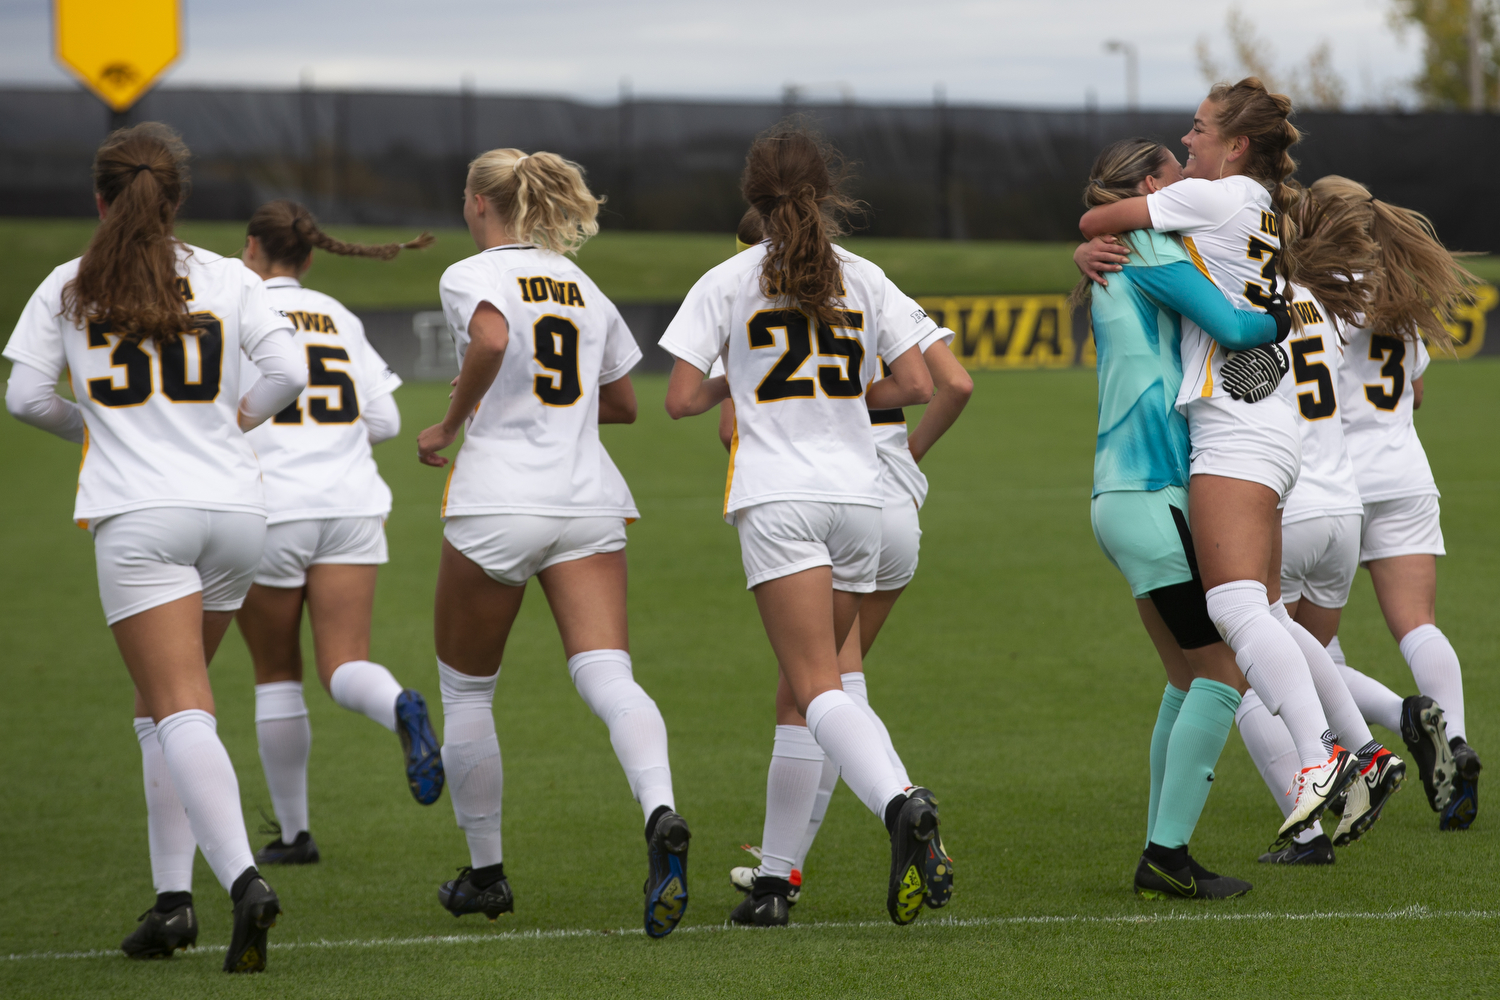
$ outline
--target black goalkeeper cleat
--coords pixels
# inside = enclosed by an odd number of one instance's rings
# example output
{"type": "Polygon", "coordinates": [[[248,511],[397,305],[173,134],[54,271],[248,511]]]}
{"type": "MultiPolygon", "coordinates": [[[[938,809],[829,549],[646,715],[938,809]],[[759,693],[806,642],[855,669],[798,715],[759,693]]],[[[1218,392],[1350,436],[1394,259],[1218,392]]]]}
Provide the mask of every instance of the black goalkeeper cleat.
{"type": "Polygon", "coordinates": [[[438,890],[438,897],[441,905],[456,917],[474,913],[482,913],[494,922],[500,914],[514,911],[513,894],[503,873],[503,865],[497,865],[498,872],[492,877],[487,868],[482,876],[474,868],[466,867],[459,869],[459,878],[444,883],[438,890]]]}
{"type": "Polygon", "coordinates": [[[890,917],[898,925],[910,924],[919,915],[928,890],[927,884],[928,872],[927,863],[928,847],[937,835],[939,820],[934,798],[929,790],[919,786],[912,789],[900,806],[890,833],[891,859],[887,904],[890,917]]]}
{"type": "Polygon", "coordinates": [[[256,865],[302,865],[316,863],[320,860],[319,850],[309,831],[300,831],[291,844],[285,844],[280,835],[280,827],[275,827],[276,838],[254,854],[256,865]]]}
{"type": "Polygon", "coordinates": [[[1251,890],[1251,884],[1242,880],[1209,872],[1190,862],[1177,870],[1155,863],[1143,853],[1134,876],[1134,891],[1145,899],[1228,899],[1240,896],[1251,890]]]}
{"type": "Polygon", "coordinates": [[[1441,707],[1430,697],[1418,695],[1403,700],[1400,724],[1402,738],[1416,764],[1431,810],[1441,813],[1448,805],[1454,794],[1455,769],[1453,755],[1446,732],[1446,725],[1441,707]]]}
{"type": "MultiPolygon", "coordinates": [[[[952,898],[954,876],[954,862],[945,850],[939,830],[928,843],[925,854],[925,864],[927,881],[926,906],[935,909],[945,907],[952,898]]],[[[912,791],[913,796],[923,797],[935,810],[939,802],[929,789],[918,787],[912,791]]]]}
{"type": "Polygon", "coordinates": [[[1321,834],[1309,842],[1301,844],[1294,842],[1277,851],[1269,851],[1258,858],[1259,863],[1290,865],[1331,865],[1335,863],[1335,856],[1332,842],[1328,836],[1321,834]]]}
{"type": "Polygon", "coordinates": [[[405,689],[396,700],[397,731],[406,760],[406,776],[411,793],[419,804],[428,805],[435,803],[441,795],[446,780],[439,742],[432,726],[423,696],[415,690],[405,689]]]}
{"type": "Polygon", "coordinates": [[[750,893],[732,910],[729,919],[737,925],[768,927],[786,926],[789,921],[789,896],[793,888],[789,880],[768,876],[756,876],[750,893]]]}
{"type": "Polygon", "coordinates": [[[124,939],[121,945],[122,951],[132,959],[168,958],[176,951],[196,946],[199,929],[193,904],[190,900],[163,913],[154,908],[141,915],[137,928],[124,939]]]}
{"type": "Polygon", "coordinates": [[[648,877],[644,885],[645,900],[644,923],[647,936],[661,938],[671,933],[682,919],[688,903],[688,886],[686,873],[690,832],[684,819],[665,805],[654,811],[647,833],[648,853],[648,877]]]}
{"type": "Polygon", "coordinates": [[[246,870],[235,883],[233,927],[231,941],[222,967],[226,973],[248,973],[265,971],[267,955],[267,932],[276,922],[281,910],[277,894],[252,867],[246,870]]]}
{"type": "Polygon", "coordinates": [[[1454,737],[1450,744],[1455,772],[1452,797],[1440,815],[1440,830],[1467,830],[1476,817],[1478,804],[1477,786],[1481,765],[1477,754],[1462,737],[1454,737]]]}

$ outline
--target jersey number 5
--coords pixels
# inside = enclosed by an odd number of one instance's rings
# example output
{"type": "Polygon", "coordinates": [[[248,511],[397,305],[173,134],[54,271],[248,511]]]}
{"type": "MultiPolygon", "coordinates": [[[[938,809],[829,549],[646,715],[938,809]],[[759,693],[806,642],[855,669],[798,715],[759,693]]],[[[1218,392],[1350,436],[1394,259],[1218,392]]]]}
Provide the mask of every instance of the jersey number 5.
{"type": "MultiPolygon", "coordinates": [[[[157,343],[163,393],[174,402],[212,402],[218,397],[221,382],[223,341],[221,322],[209,313],[194,313],[189,317],[200,332],[186,338],[175,336],[157,343]],[[188,362],[188,341],[195,345],[198,358],[197,378],[190,378],[188,362]]],[[[151,359],[137,340],[121,338],[110,353],[111,368],[124,368],[125,385],[116,387],[114,375],[88,380],[89,395],[97,404],[112,408],[132,407],[144,403],[153,392],[151,359]]],[[[112,332],[109,323],[91,321],[88,325],[88,345],[90,349],[109,348],[108,334],[112,332]]]]}
{"type": "MultiPolygon", "coordinates": [[[[307,351],[309,378],[309,389],[338,389],[339,404],[336,408],[329,405],[331,397],[310,396],[308,402],[309,414],[315,422],[322,424],[348,424],[356,420],[361,413],[355,385],[348,372],[337,369],[328,369],[325,363],[329,361],[349,362],[349,355],[345,349],[309,344],[307,351]]],[[[273,423],[297,425],[303,423],[303,413],[299,402],[295,400],[273,418],[273,423]]]]}
{"type": "MultiPolygon", "coordinates": [[[[787,348],[756,389],[756,400],[762,403],[795,398],[813,398],[816,393],[813,379],[793,377],[812,353],[811,321],[801,310],[762,310],[753,316],[747,325],[750,349],[775,347],[775,329],[785,330],[787,340],[787,348]]],[[[864,347],[857,338],[837,336],[830,325],[819,323],[817,327],[817,346],[819,357],[844,358],[845,364],[818,365],[817,384],[829,398],[858,398],[863,390],[860,371],[864,357],[864,347]]],[[[864,313],[840,310],[840,328],[863,330],[864,313]]]]}
{"type": "Polygon", "coordinates": [[[1337,407],[1336,398],[1330,370],[1325,363],[1318,361],[1308,361],[1308,356],[1324,353],[1323,338],[1315,336],[1290,343],[1294,376],[1297,384],[1316,383],[1316,391],[1298,393],[1299,408],[1303,417],[1309,420],[1323,419],[1333,415],[1337,407]]]}

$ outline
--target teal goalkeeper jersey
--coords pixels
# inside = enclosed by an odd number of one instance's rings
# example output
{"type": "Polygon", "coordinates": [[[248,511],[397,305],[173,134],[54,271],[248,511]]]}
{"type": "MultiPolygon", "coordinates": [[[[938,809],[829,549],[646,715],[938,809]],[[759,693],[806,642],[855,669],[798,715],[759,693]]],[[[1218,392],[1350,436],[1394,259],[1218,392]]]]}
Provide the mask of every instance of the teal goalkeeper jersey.
{"type": "Polygon", "coordinates": [[[1275,321],[1269,314],[1236,310],[1213,281],[1196,266],[1185,249],[1166,234],[1143,230],[1126,235],[1132,246],[1131,258],[1121,272],[1108,274],[1108,287],[1093,286],[1091,311],[1099,382],[1098,426],[1093,495],[1118,491],[1154,491],[1173,485],[1186,487],[1189,479],[1189,437],[1186,419],[1174,406],[1183,377],[1180,348],[1184,315],[1224,346],[1236,351],[1275,340],[1275,321]]]}

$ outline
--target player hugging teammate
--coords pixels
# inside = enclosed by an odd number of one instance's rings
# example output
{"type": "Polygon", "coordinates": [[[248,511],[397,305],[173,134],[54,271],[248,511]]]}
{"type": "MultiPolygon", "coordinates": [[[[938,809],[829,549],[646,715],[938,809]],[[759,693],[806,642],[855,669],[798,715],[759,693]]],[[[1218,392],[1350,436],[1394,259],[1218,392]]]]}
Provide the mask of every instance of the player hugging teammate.
{"type": "MultiPolygon", "coordinates": [[[[1441,690],[1463,716],[1457,657],[1434,624],[1433,556],[1443,553],[1430,474],[1393,491],[1374,467],[1395,471],[1393,450],[1420,455],[1408,414],[1383,421],[1361,460],[1372,470],[1361,477],[1343,433],[1372,419],[1351,410],[1340,363],[1359,364],[1351,349],[1386,364],[1386,382],[1358,386],[1371,406],[1397,411],[1406,375],[1400,364],[1408,349],[1425,360],[1421,337],[1447,342],[1442,326],[1471,279],[1437,242],[1423,218],[1376,202],[1351,182],[1330,178],[1311,194],[1289,181],[1296,165],[1287,151],[1301,138],[1288,120],[1291,102],[1252,78],[1215,88],[1195,115],[1183,181],[1142,183],[1139,195],[1091,208],[1080,224],[1088,243],[1075,255],[1085,275],[1105,285],[1104,272],[1119,272],[1134,285],[1147,272],[1130,245],[1098,237],[1137,230],[1174,233],[1192,261],[1235,305],[1280,315],[1275,343],[1226,340],[1182,309],[1177,411],[1186,418],[1189,455],[1188,511],[1173,514],[1180,530],[1191,524],[1190,570],[1207,594],[1203,608],[1244,673],[1224,665],[1244,701],[1225,693],[1208,723],[1194,719],[1201,768],[1214,766],[1231,712],[1286,818],[1262,862],[1331,863],[1333,845],[1351,843],[1367,831],[1404,778],[1405,765],[1370,734],[1366,716],[1400,732],[1416,760],[1443,829],[1466,827],[1477,806],[1478,758],[1459,735],[1446,735],[1442,708],[1426,693],[1441,690]],[[1402,700],[1343,664],[1335,633],[1357,561],[1368,565],[1382,593],[1382,607],[1425,696],[1402,700]],[[1331,844],[1317,821],[1330,805],[1343,814],[1331,844]],[[1380,491],[1361,497],[1366,479],[1380,491]]],[[[1158,838],[1157,774],[1187,752],[1178,735],[1188,697],[1174,686],[1169,679],[1152,748],[1153,791],[1147,845],[1135,881],[1142,894],[1200,897],[1243,893],[1249,885],[1198,870],[1180,833],[1158,838]]],[[[1105,340],[1116,337],[1121,320],[1100,313],[1096,292],[1094,315],[1100,346],[1101,404],[1106,382],[1105,340]]],[[[1102,530],[1104,550],[1131,576],[1102,530]]],[[[1176,653],[1153,632],[1165,663],[1176,653]]],[[[1193,636],[1172,628],[1184,651],[1193,636]]],[[[1101,456],[1105,450],[1105,414],[1101,408],[1101,456]]],[[[1096,532],[1103,490],[1096,484],[1096,532]]],[[[1158,307],[1172,301],[1146,289],[1158,307]]],[[[1206,631],[1199,648],[1214,648],[1206,631]]]]}

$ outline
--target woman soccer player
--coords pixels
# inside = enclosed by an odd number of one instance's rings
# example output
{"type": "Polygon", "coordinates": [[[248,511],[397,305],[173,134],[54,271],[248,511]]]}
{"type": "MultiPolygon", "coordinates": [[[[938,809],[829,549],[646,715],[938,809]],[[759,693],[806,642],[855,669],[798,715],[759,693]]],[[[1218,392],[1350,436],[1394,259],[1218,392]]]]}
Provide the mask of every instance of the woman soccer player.
{"type": "Polygon", "coordinates": [[[1411,668],[1421,694],[1403,700],[1383,685],[1346,665],[1337,639],[1338,611],[1304,600],[1295,613],[1329,649],[1365,718],[1400,733],[1417,763],[1432,808],[1440,814],[1440,829],[1466,829],[1477,810],[1478,757],[1464,739],[1462,676],[1457,656],[1435,623],[1435,556],[1443,554],[1436,486],[1411,418],[1420,401],[1422,374],[1429,360],[1423,338],[1445,345],[1450,340],[1445,324],[1475,278],[1456,263],[1422,215],[1376,200],[1362,184],[1331,175],[1310,186],[1311,202],[1320,213],[1350,216],[1377,241],[1383,278],[1365,320],[1349,331],[1335,377],[1340,418],[1364,515],[1342,561],[1350,580],[1357,562],[1368,566],[1385,619],[1411,668]],[[1449,736],[1456,711],[1457,732],[1449,736]]]}
{"type": "MultiPolygon", "coordinates": [[[[1191,447],[1190,514],[1209,614],[1268,708],[1281,715],[1296,742],[1300,760],[1292,811],[1278,832],[1276,850],[1317,820],[1329,801],[1370,764],[1379,744],[1362,746],[1352,753],[1337,744],[1334,732],[1353,726],[1347,716],[1359,716],[1323,646],[1289,617],[1280,601],[1280,511],[1298,475],[1300,446],[1284,353],[1274,345],[1230,357],[1197,324],[1185,324],[1182,349],[1185,377],[1176,403],[1187,417],[1191,447]],[[1332,721],[1325,714],[1325,703],[1336,710],[1332,721]]],[[[1335,239],[1300,239],[1287,214],[1299,196],[1286,182],[1296,167],[1287,150],[1301,137],[1289,121],[1290,99],[1269,93],[1258,79],[1215,87],[1201,105],[1183,142],[1189,153],[1183,181],[1152,194],[1090,209],[1079,224],[1086,238],[1137,229],[1180,233],[1196,264],[1199,260],[1236,306],[1271,306],[1283,297],[1282,237],[1292,242],[1301,280],[1341,319],[1354,315],[1369,292],[1364,282],[1334,278],[1335,264],[1351,279],[1351,269],[1367,270],[1368,240],[1345,246],[1335,239]]]]}
{"type": "Polygon", "coordinates": [[[596,232],[599,200],[588,191],[578,166],[552,153],[497,149],[471,162],[464,203],[464,216],[480,253],[448,268],[441,281],[441,299],[463,361],[446,418],[418,436],[420,461],[437,467],[449,464],[440,454],[464,428],[466,439],[451,468],[441,507],[446,522],[437,587],[435,632],[445,721],[442,757],[455,814],[468,839],[472,863],[439,890],[439,901],[456,916],[483,911],[491,919],[513,909],[513,895],[504,875],[501,836],[502,771],[492,705],[504,647],[530,578],[538,577],[559,628],[571,677],[586,704],[604,721],[635,798],[644,810],[649,872],[645,887],[645,930],[658,938],[674,930],[687,906],[688,825],[675,811],[665,727],[657,706],[633,679],[626,616],[626,523],[638,516],[629,490],[598,438],[599,423],[633,423],[637,406],[628,373],[642,355],[616,308],[566,256],[596,232]]]}
{"type": "Polygon", "coordinates": [[[176,212],[187,193],[187,149],[170,129],[156,122],[111,133],[97,152],[93,172],[100,223],[83,257],[56,268],[31,297],[3,354],[14,363],[6,400],[11,414],[84,446],[74,519],[93,534],[102,606],[136,689],[135,726],[142,748],[156,902],[121,946],[130,957],[161,957],[196,943],[197,923],[190,894],[195,842],[233,902],[233,932],[223,967],[227,972],[255,972],[265,968],[267,931],[281,910],[277,896],[256,870],[244,826],[235,771],[217,734],[207,667],[251,582],[265,538],[266,510],[256,457],[244,433],[288,405],[306,385],[307,375],[286,319],[270,305],[260,281],[238,262],[183,244],[173,234],[176,212]],[[241,399],[242,353],[263,376],[241,399]],[[54,385],[66,368],[77,404],[58,398],[54,385]]]}
{"type": "MultiPolygon", "coordinates": [[[[887,910],[898,925],[911,922],[921,911],[927,879],[923,858],[940,819],[930,791],[906,786],[891,764],[876,726],[840,685],[838,655],[858,613],[861,597],[875,589],[880,545],[881,482],[868,410],[926,403],[933,385],[917,347],[918,331],[891,311],[901,308],[879,269],[829,242],[840,231],[837,216],[852,205],[840,189],[835,155],[805,129],[783,125],[758,139],[748,153],[741,191],[761,217],[767,240],[711,270],[697,282],[660,342],[677,359],[668,388],[666,411],[675,419],[705,412],[733,394],[737,424],[725,501],[725,516],[738,528],[748,588],[753,591],[792,704],[821,750],[834,761],[851,790],[886,824],[892,848],[887,910]],[[873,383],[877,356],[886,359],[892,375],[873,383]],[[718,357],[723,357],[728,377],[704,378],[718,357]]],[[[790,860],[806,831],[806,821],[783,832],[787,843],[765,843],[766,862],[755,880],[749,921],[763,926],[787,923],[790,860]]],[[[817,783],[808,782],[796,814],[810,816],[817,783]]]]}
{"type": "Polygon", "coordinates": [[[401,417],[391,393],[402,383],[366,340],[361,322],[331,296],[302,287],[299,280],[311,266],[314,246],[331,253],[390,260],[403,248],[421,248],[433,242],[427,234],[410,243],[369,246],[345,243],[323,233],[305,207],[287,200],[264,204],[250,220],[243,260],[264,281],[270,303],[291,321],[311,375],[302,397],[248,435],[261,464],[269,514],[266,543],[255,578],[237,618],[255,667],[256,725],[260,754],[278,825],[278,837],[256,853],[257,864],[315,863],[320,855],[309,829],[307,773],[311,736],[302,690],[301,617],[305,601],[311,621],[318,676],[337,704],[367,716],[400,736],[410,792],[424,806],[437,801],[443,786],[441,758],[422,695],[401,685],[385,667],[368,659],[377,567],[388,560],[383,523],[391,508],[391,492],[379,475],[370,446],[398,435],[401,417]]]}
{"type": "MultiPolygon", "coordinates": [[[[1213,774],[1247,683],[1208,613],[1188,523],[1189,441],[1187,421],[1174,405],[1183,377],[1180,349],[1185,318],[1228,349],[1243,350],[1284,337],[1291,329],[1290,311],[1281,303],[1272,303],[1271,312],[1237,310],[1195,264],[1182,242],[1148,228],[1122,235],[1123,269],[1108,285],[1095,290],[1086,276],[1073,298],[1088,301],[1098,353],[1099,415],[1091,520],[1099,546],[1130,583],[1140,617],[1162,660],[1168,679],[1152,738],[1146,845],[1134,875],[1135,890],[1146,897],[1231,898],[1251,890],[1250,883],[1203,869],[1188,853],[1188,843],[1206,801],[1213,774]]],[[[1107,146],[1096,159],[1083,199],[1090,208],[1160,191],[1182,180],[1182,167],[1165,147],[1149,139],[1126,139],[1107,146]]]]}
{"type": "MultiPolygon", "coordinates": [[[[905,317],[919,329],[918,347],[934,382],[935,394],[914,434],[908,439],[904,410],[898,409],[870,413],[882,474],[883,493],[881,548],[875,591],[865,596],[851,634],[859,636],[859,643],[845,642],[839,653],[840,680],[844,690],[863,708],[869,708],[862,663],[897,599],[915,575],[921,535],[919,513],[929,487],[917,464],[959,417],[973,392],[973,379],[948,349],[955,334],[936,325],[919,305],[889,282],[887,293],[905,304],[894,312],[905,317]]],[[[789,824],[806,830],[791,864],[792,892],[787,898],[790,905],[800,896],[804,863],[826,812],[839,777],[838,770],[813,740],[787,692],[783,692],[768,782],[766,828],[789,824]],[[818,789],[811,816],[805,819],[785,808],[802,802],[798,789],[817,772],[818,789]]],[[[936,835],[927,851],[928,887],[926,904],[938,909],[950,900],[953,882],[953,864],[936,835]]],[[[742,219],[737,234],[737,251],[747,250],[763,238],[759,212],[751,207],[742,219]]],[[[719,436],[727,451],[732,447],[735,435],[734,402],[727,397],[720,405],[719,436]]],[[[905,786],[911,783],[881,719],[870,711],[892,763],[905,786]]],[[[730,871],[731,885],[749,895],[760,867],[735,867],[730,871]]],[[[715,361],[709,377],[724,375],[722,358],[715,361]]],[[[788,838],[771,836],[762,839],[785,842],[788,838]]]]}

